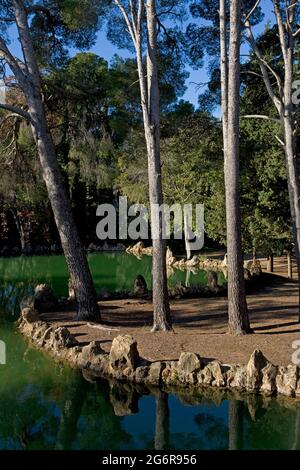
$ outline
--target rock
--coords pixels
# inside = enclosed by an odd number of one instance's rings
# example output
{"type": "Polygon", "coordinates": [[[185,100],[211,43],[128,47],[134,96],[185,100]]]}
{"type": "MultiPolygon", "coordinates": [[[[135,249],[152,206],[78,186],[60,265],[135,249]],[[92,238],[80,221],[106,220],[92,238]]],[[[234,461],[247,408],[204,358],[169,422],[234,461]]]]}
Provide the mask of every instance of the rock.
{"type": "Polygon", "coordinates": [[[266,395],[271,395],[276,392],[276,378],[278,371],[278,367],[268,362],[266,366],[262,369],[262,384],[260,390],[260,391],[266,395]]]}
{"type": "Polygon", "coordinates": [[[115,370],[123,370],[128,368],[133,371],[137,367],[139,360],[139,356],[137,348],[137,342],[129,335],[119,335],[113,339],[113,340],[109,356],[109,360],[111,368],[115,370]]]}
{"type": "Polygon", "coordinates": [[[98,356],[104,354],[104,350],[102,349],[99,341],[92,341],[87,345],[83,347],[82,346],[81,357],[82,361],[85,366],[92,363],[97,361],[98,356]]]}
{"type": "Polygon", "coordinates": [[[181,382],[194,384],[197,378],[197,374],[201,368],[201,363],[199,355],[195,353],[191,352],[182,352],[179,359],[177,366],[178,378],[181,382]]]}
{"type": "Polygon", "coordinates": [[[148,291],[147,284],[143,276],[142,275],[138,275],[134,282],[133,291],[134,296],[141,298],[142,298],[148,295],[148,291]]]}
{"type": "Polygon", "coordinates": [[[197,378],[197,383],[201,385],[208,385],[210,386],[212,384],[213,378],[212,370],[207,366],[203,367],[205,368],[200,372],[198,373],[197,378]]]}
{"type": "Polygon", "coordinates": [[[252,354],[249,361],[247,365],[247,380],[246,387],[248,391],[258,391],[262,384],[262,376],[263,378],[262,369],[266,366],[268,362],[267,360],[260,350],[256,349],[252,354]]]}
{"type": "Polygon", "coordinates": [[[226,382],[222,372],[222,367],[220,362],[216,360],[211,362],[206,366],[209,367],[212,373],[213,379],[211,385],[214,386],[222,387],[226,385],[226,382]]]}
{"type": "Polygon", "coordinates": [[[57,306],[57,300],[53,292],[52,288],[48,286],[45,284],[36,285],[34,297],[35,301],[35,308],[39,310],[41,312],[48,312],[54,310],[57,306]]]}
{"type": "Polygon", "coordinates": [[[164,370],[162,372],[162,382],[168,385],[174,386],[177,385],[179,381],[178,376],[178,361],[166,361],[164,370]]]}
{"type": "Polygon", "coordinates": [[[149,366],[144,365],[136,368],[134,377],[134,381],[137,383],[143,383],[145,382],[145,378],[148,376],[149,370],[149,366]]]}
{"type": "Polygon", "coordinates": [[[232,365],[226,373],[226,382],[228,387],[232,388],[236,388],[241,390],[245,390],[247,386],[247,366],[243,365],[232,365]]]}
{"type": "Polygon", "coordinates": [[[198,265],[199,263],[198,257],[195,255],[189,260],[185,260],[185,265],[188,267],[194,267],[198,265]]]}
{"type": "Polygon", "coordinates": [[[55,349],[60,349],[69,348],[78,345],[78,341],[76,339],[70,332],[66,327],[59,327],[50,333],[49,347],[55,349]]]}
{"type": "Polygon", "coordinates": [[[292,397],[296,395],[297,384],[299,376],[299,371],[297,365],[289,365],[286,367],[279,367],[278,373],[276,377],[276,385],[278,393],[283,395],[292,397]]]}
{"type": "Polygon", "coordinates": [[[218,289],[217,276],[216,272],[208,271],[207,276],[207,287],[212,290],[214,290],[218,289]]]}
{"type": "Polygon", "coordinates": [[[33,323],[39,321],[39,312],[35,309],[31,307],[26,307],[22,309],[21,314],[22,318],[27,322],[29,323],[33,323]]]}
{"type": "Polygon", "coordinates": [[[245,268],[249,270],[252,277],[253,276],[257,276],[261,275],[262,271],[260,261],[255,259],[256,260],[251,260],[247,262],[245,268]]]}
{"type": "Polygon", "coordinates": [[[157,386],[160,385],[162,378],[162,373],[165,366],[161,361],[156,361],[158,362],[153,362],[149,367],[148,374],[145,380],[145,383],[151,385],[157,386]]]}
{"type": "Polygon", "coordinates": [[[297,383],[297,386],[295,392],[296,397],[300,398],[300,378],[297,383]]]}

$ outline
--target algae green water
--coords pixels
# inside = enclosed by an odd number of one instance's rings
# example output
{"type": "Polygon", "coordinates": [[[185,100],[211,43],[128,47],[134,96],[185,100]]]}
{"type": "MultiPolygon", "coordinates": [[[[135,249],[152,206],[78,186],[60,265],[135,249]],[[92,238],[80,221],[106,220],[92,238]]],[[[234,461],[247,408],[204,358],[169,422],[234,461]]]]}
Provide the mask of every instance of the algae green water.
{"type": "MultiPolygon", "coordinates": [[[[252,395],[229,396],[217,390],[191,395],[186,391],[167,394],[157,390],[150,393],[124,385],[102,381],[93,383],[85,379],[80,372],[58,364],[44,354],[29,346],[17,332],[13,323],[2,319],[0,323],[0,345],[6,349],[6,362],[0,354],[0,371],[0,449],[165,449],[300,449],[300,405],[290,400],[256,397],[252,395]]],[[[11,319],[15,316],[9,313],[9,309],[15,309],[19,298],[39,282],[50,282],[58,295],[66,295],[67,275],[62,257],[33,257],[33,258],[0,259],[1,275],[1,306],[3,315],[11,319]]],[[[97,288],[121,289],[130,288],[136,273],[142,273],[150,283],[151,260],[146,258],[142,262],[126,255],[90,255],[90,261],[97,288]],[[100,268],[100,260],[107,261],[100,268]]],[[[204,273],[199,273],[189,282],[205,282],[204,273]]],[[[180,277],[186,273],[177,273],[180,277]]]]}
{"type": "MultiPolygon", "coordinates": [[[[68,295],[68,277],[66,264],[63,256],[33,256],[31,257],[0,258],[0,311],[5,309],[8,315],[14,311],[14,305],[18,306],[18,301],[26,294],[31,293],[35,285],[39,283],[46,283],[52,286],[56,295],[60,297],[68,295]]],[[[130,290],[138,274],[143,275],[151,288],[151,269],[152,257],[145,256],[140,260],[134,256],[124,253],[98,253],[88,255],[89,262],[97,292],[104,288],[110,291],[121,290],[130,290]]],[[[170,286],[180,283],[191,285],[207,285],[207,273],[201,270],[196,272],[175,270],[169,273],[168,282],[170,286]]],[[[224,283],[224,277],[222,273],[218,273],[218,284],[224,283]]]]}

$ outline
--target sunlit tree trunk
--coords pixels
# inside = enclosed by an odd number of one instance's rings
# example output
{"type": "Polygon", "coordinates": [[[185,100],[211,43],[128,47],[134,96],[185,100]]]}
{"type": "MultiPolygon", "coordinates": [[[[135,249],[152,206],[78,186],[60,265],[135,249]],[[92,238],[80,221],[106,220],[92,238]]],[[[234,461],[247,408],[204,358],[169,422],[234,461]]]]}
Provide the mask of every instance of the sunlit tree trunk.
{"type": "Polygon", "coordinates": [[[17,65],[11,62],[11,66],[15,69],[27,101],[31,125],[37,148],[43,176],[47,189],[55,220],[69,271],[76,294],[78,306],[78,319],[86,319],[99,320],[100,314],[96,299],[96,294],[84,249],[80,240],[74,221],[69,199],[66,193],[59,166],[57,160],[53,141],[49,131],[42,99],[39,70],[30,36],[27,15],[22,1],[14,0],[13,4],[17,28],[25,62],[26,73],[21,69],[17,70],[17,65]]]}
{"type": "Polygon", "coordinates": [[[152,269],[153,283],[153,326],[152,331],[165,331],[171,329],[171,318],[168,294],[167,281],[166,254],[166,242],[163,237],[163,231],[164,221],[163,212],[154,210],[154,208],[163,205],[163,199],[160,148],[160,120],[158,74],[157,63],[157,25],[155,0],[147,0],[145,4],[142,0],[135,2],[130,2],[130,13],[126,9],[121,1],[115,0],[116,5],[120,8],[135,47],[137,62],[145,136],[148,159],[149,200],[151,207],[151,222],[153,253],[153,264],[152,269]],[[147,32],[147,58],[145,67],[143,59],[143,18],[146,14],[147,32]]]}
{"type": "Polygon", "coordinates": [[[227,67],[226,36],[226,4],[224,0],[220,0],[220,28],[221,50],[221,76],[222,98],[223,130],[224,152],[224,163],[226,210],[227,247],[228,291],[228,322],[229,332],[234,335],[247,334],[250,330],[246,300],[241,237],[240,191],[239,148],[239,107],[240,85],[240,51],[241,29],[241,0],[231,0],[230,5],[230,37],[229,58],[227,67]]]}

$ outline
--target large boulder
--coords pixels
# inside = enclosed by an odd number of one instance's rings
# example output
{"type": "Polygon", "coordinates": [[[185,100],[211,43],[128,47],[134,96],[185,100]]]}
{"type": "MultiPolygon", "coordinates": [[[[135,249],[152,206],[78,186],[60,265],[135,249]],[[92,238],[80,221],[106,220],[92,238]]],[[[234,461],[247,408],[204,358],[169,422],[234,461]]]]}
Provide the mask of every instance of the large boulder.
{"type": "Polygon", "coordinates": [[[228,387],[232,388],[236,388],[240,390],[245,390],[247,386],[247,366],[238,364],[238,365],[231,365],[226,373],[226,382],[228,387]]]}
{"type": "Polygon", "coordinates": [[[262,384],[260,388],[260,390],[263,394],[267,395],[271,395],[276,392],[276,379],[278,371],[278,367],[268,362],[266,366],[262,369],[262,384]]]}
{"type": "Polygon", "coordinates": [[[35,308],[41,312],[48,312],[53,310],[57,308],[57,300],[51,287],[50,287],[45,284],[36,285],[34,297],[35,303],[35,308]]]}
{"type": "Polygon", "coordinates": [[[139,356],[137,348],[137,342],[129,335],[119,335],[113,339],[113,340],[109,356],[109,361],[110,365],[113,370],[122,371],[128,369],[134,371],[138,364],[139,360],[139,356]]]}
{"type": "Polygon", "coordinates": [[[262,381],[263,375],[262,371],[266,366],[268,362],[264,355],[260,350],[256,349],[253,352],[247,365],[247,380],[246,387],[248,391],[258,391],[262,385],[262,381]]]}
{"type": "Polygon", "coordinates": [[[296,393],[298,379],[299,377],[299,368],[295,365],[289,365],[286,367],[279,367],[278,373],[276,377],[276,382],[277,392],[284,395],[293,397],[296,393]]]}
{"type": "Polygon", "coordinates": [[[191,352],[182,352],[180,356],[178,361],[177,368],[178,378],[181,382],[189,384],[194,384],[197,379],[197,374],[201,368],[201,361],[199,355],[195,353],[191,352]]]}
{"type": "Polygon", "coordinates": [[[145,279],[142,275],[138,275],[135,280],[134,282],[133,291],[134,296],[141,298],[142,298],[148,295],[148,291],[147,284],[145,279]]]}

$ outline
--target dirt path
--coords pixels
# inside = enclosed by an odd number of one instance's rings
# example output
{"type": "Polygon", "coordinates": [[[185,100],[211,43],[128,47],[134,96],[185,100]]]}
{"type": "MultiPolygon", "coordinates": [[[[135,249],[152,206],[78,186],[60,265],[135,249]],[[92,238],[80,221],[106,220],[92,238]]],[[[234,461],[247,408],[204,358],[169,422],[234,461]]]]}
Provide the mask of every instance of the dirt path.
{"type": "MultiPolygon", "coordinates": [[[[177,359],[182,351],[194,351],[206,358],[216,358],[226,363],[246,363],[255,348],[261,349],[268,359],[276,364],[285,365],[291,362],[291,356],[294,351],[291,344],[296,340],[300,340],[300,325],[297,321],[297,282],[274,274],[271,280],[271,284],[247,296],[251,323],[254,334],[236,338],[227,334],[227,303],[225,298],[193,299],[173,301],[171,305],[174,325],[174,332],[165,332],[149,333],[152,319],[152,308],[151,303],[137,300],[107,301],[101,303],[103,321],[107,329],[93,328],[82,322],[73,321],[74,312],[43,314],[44,319],[60,325],[66,325],[83,345],[95,339],[100,341],[104,350],[109,351],[113,337],[119,334],[129,333],[136,338],[140,355],[150,360],[166,360],[177,359]]],[[[275,270],[276,274],[286,273],[286,264],[284,259],[275,259],[275,270]]]]}

